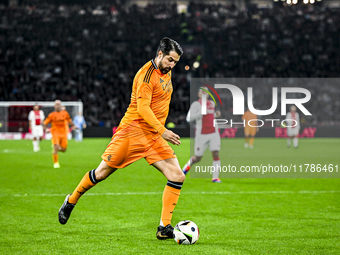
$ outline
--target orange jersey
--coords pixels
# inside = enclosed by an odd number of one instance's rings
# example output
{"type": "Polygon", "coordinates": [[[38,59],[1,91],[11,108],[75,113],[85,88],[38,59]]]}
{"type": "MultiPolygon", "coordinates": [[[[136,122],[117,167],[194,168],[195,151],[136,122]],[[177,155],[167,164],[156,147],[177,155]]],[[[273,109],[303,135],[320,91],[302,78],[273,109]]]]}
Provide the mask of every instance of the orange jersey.
{"type": "Polygon", "coordinates": [[[71,119],[67,111],[62,111],[58,112],[54,112],[50,113],[46,119],[45,118],[44,124],[46,125],[50,123],[51,123],[52,126],[51,131],[52,134],[64,135],[67,136],[68,132],[68,130],[65,123],[67,123],[67,127],[68,127],[68,123],[72,120],[71,119]]]}
{"type": "Polygon", "coordinates": [[[164,75],[157,67],[153,60],[151,60],[144,65],[137,73],[134,78],[130,104],[123,118],[120,123],[121,128],[127,125],[130,125],[138,127],[153,133],[157,133],[158,132],[162,134],[165,130],[164,124],[168,115],[170,102],[173,89],[171,79],[171,71],[164,75]],[[149,105],[152,113],[148,114],[147,118],[148,122],[139,114],[137,102],[140,99],[151,100],[149,105]],[[152,127],[150,123],[154,124],[152,127]]]}
{"type": "MultiPolygon", "coordinates": [[[[243,120],[245,120],[245,126],[249,126],[248,123],[249,120],[255,120],[257,119],[257,115],[256,115],[248,110],[249,111],[246,111],[242,117],[243,120]]],[[[257,121],[252,121],[250,123],[252,126],[256,126],[257,125],[257,121]]]]}

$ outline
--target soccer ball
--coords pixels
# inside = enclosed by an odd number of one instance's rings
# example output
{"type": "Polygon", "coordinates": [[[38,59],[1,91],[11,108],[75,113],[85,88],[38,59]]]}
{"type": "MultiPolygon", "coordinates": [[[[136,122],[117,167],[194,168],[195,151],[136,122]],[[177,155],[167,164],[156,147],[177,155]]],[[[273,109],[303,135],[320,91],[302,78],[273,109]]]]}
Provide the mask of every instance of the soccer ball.
{"type": "Polygon", "coordinates": [[[192,245],[190,244],[195,244],[199,237],[199,230],[196,224],[193,222],[189,220],[183,220],[185,221],[181,221],[175,226],[173,234],[174,234],[174,240],[179,244],[187,244],[192,245]]]}

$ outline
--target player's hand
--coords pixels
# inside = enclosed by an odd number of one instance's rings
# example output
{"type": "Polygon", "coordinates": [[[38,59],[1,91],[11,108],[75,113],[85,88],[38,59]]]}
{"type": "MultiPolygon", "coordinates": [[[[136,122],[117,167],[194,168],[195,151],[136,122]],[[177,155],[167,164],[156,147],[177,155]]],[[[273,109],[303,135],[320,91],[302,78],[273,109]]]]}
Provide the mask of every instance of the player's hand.
{"type": "Polygon", "coordinates": [[[216,117],[220,117],[221,116],[221,112],[220,111],[216,111],[215,114],[216,117]]]}
{"type": "Polygon", "coordinates": [[[181,143],[179,139],[181,138],[176,134],[170,130],[165,130],[165,131],[162,135],[163,139],[164,139],[169,142],[175,145],[180,145],[181,143]]]}

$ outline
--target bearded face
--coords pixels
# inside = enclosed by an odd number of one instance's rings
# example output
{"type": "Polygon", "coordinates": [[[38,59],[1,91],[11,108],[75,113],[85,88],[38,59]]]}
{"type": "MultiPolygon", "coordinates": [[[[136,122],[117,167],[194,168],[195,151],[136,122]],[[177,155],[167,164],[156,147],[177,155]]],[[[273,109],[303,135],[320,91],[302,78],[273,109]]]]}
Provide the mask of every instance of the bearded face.
{"type": "Polygon", "coordinates": [[[164,74],[165,74],[172,70],[172,68],[176,65],[180,58],[180,56],[174,51],[170,51],[169,55],[164,55],[160,50],[158,57],[157,56],[158,63],[158,67],[160,71],[164,74]]]}

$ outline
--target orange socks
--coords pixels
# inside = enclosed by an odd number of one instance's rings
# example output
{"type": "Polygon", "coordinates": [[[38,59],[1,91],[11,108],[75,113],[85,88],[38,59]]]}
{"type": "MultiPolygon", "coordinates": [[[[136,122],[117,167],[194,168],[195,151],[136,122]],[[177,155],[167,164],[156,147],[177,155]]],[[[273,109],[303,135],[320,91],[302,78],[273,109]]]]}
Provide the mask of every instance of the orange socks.
{"type": "Polygon", "coordinates": [[[54,154],[52,155],[53,161],[54,163],[58,163],[59,159],[58,161],[58,154],[54,154]]]}
{"type": "Polygon", "coordinates": [[[98,182],[95,176],[95,169],[94,169],[89,172],[85,174],[81,181],[76,188],[69,198],[69,203],[76,204],[81,196],[88,190],[90,189],[98,183],[98,182]]]}
{"type": "Polygon", "coordinates": [[[163,204],[161,217],[161,221],[160,225],[166,226],[171,223],[172,215],[174,209],[177,203],[180,193],[181,188],[183,184],[182,182],[176,182],[168,181],[163,193],[163,198],[162,200],[163,204]]]}

